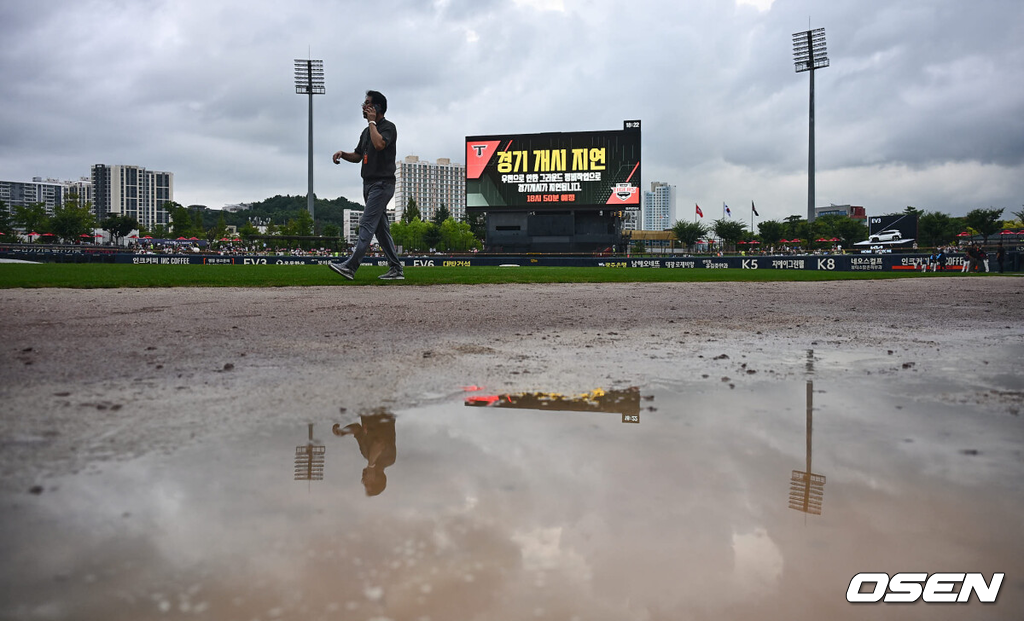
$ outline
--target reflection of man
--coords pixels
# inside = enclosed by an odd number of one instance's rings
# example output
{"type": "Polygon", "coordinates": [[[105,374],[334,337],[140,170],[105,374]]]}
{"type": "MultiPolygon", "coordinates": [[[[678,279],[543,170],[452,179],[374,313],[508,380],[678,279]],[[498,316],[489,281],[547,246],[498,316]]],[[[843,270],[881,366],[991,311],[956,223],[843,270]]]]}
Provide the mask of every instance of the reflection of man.
{"type": "Polygon", "coordinates": [[[361,453],[369,463],[362,473],[362,482],[368,496],[378,496],[386,487],[387,479],[383,469],[395,463],[397,453],[394,416],[388,412],[384,411],[377,413],[361,416],[361,423],[353,423],[341,428],[339,424],[334,425],[332,431],[336,436],[355,435],[361,453]]]}

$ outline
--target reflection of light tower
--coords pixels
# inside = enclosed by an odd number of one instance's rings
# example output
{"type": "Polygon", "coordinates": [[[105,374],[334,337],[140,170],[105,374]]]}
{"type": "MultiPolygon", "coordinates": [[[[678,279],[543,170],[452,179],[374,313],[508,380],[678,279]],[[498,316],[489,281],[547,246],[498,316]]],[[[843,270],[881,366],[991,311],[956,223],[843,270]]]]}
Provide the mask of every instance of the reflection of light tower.
{"type": "Polygon", "coordinates": [[[309,94],[308,113],[308,183],[307,206],[311,219],[314,215],[313,168],[313,94],[325,94],[323,66],[323,60],[307,60],[295,59],[295,78],[296,94],[309,94]]]}
{"type": "Polygon", "coordinates": [[[308,444],[296,446],[294,480],[319,481],[324,479],[325,446],[313,444],[313,424],[309,424],[308,444]]]}
{"type": "Polygon", "coordinates": [[[814,104],[814,70],[829,66],[826,45],[824,28],[820,28],[793,34],[794,60],[796,72],[810,71],[809,124],[808,202],[808,222],[813,222],[815,215],[814,209],[815,187],[815,144],[814,123],[815,119],[814,104]]]}
{"type": "MultiPolygon", "coordinates": [[[[808,379],[806,386],[806,467],[804,471],[794,470],[791,475],[789,493],[789,508],[811,514],[820,515],[822,510],[824,486],[826,481],[826,476],[812,473],[812,442],[813,424],[812,420],[813,404],[813,381],[808,379]]],[[[807,371],[813,373],[813,350],[808,350],[807,371]]]]}

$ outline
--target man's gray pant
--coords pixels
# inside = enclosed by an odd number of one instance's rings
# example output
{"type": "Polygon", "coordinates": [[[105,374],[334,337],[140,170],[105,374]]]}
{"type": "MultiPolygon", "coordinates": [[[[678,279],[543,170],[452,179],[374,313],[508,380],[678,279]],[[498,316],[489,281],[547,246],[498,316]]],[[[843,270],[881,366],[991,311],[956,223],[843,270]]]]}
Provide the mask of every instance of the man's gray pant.
{"type": "Polygon", "coordinates": [[[384,253],[390,267],[402,269],[402,263],[397,254],[395,245],[390,233],[390,225],[387,217],[386,208],[395,191],[395,182],[390,180],[379,180],[363,184],[363,189],[365,208],[359,222],[359,236],[352,255],[345,263],[347,267],[353,271],[357,270],[371,243],[372,239],[375,235],[384,253]]]}

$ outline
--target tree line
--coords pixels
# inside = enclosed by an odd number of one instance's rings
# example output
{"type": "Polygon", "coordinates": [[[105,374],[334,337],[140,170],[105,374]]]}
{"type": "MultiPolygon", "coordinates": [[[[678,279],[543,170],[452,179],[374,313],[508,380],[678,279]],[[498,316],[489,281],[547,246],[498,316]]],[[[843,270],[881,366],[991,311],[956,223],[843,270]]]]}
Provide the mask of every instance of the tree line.
{"type": "MultiPolygon", "coordinates": [[[[822,244],[815,240],[821,239],[847,247],[867,239],[869,232],[865,222],[842,215],[827,215],[818,217],[812,223],[794,214],[783,221],[767,220],[759,223],[757,236],[741,221],[724,218],[713,221],[710,225],[699,222],[677,221],[671,229],[676,239],[685,247],[692,247],[711,233],[727,245],[756,241],[763,245],[777,245],[783,240],[798,239],[806,248],[822,244]]],[[[986,240],[1005,228],[1024,228],[1024,211],[1012,212],[1016,220],[1000,220],[1005,209],[974,209],[962,217],[953,217],[941,212],[927,212],[908,206],[902,214],[886,214],[890,216],[903,215],[917,216],[918,222],[918,247],[937,247],[952,244],[962,232],[983,236],[986,240]]]]}
{"type": "MultiPolygon", "coordinates": [[[[49,215],[43,202],[9,209],[0,200],[0,239],[11,242],[19,232],[38,234],[40,240],[73,243],[89,240],[96,229],[107,231],[118,242],[133,231],[156,238],[182,237],[213,241],[226,237],[230,225],[246,240],[278,236],[340,238],[343,230],[345,209],[361,211],[362,206],[343,197],[314,200],[315,220],[308,214],[306,196],[275,196],[250,205],[247,209],[235,212],[209,209],[201,205],[184,206],[175,202],[165,203],[170,222],[145,229],[131,216],[114,215],[98,221],[91,202],[84,202],[74,192],[49,215]],[[257,226],[266,227],[263,234],[257,226]]],[[[677,241],[688,249],[712,234],[727,245],[756,241],[767,246],[778,245],[783,240],[799,239],[804,247],[813,247],[819,238],[848,247],[869,237],[865,222],[840,215],[821,216],[810,222],[794,214],[782,221],[768,220],[758,223],[756,236],[743,221],[723,218],[706,225],[702,222],[677,221],[671,229],[677,241]]],[[[462,221],[456,220],[444,204],[430,218],[424,220],[414,199],[410,198],[400,220],[391,224],[391,232],[396,243],[408,251],[420,252],[431,251],[463,252],[482,249],[486,235],[485,214],[470,211],[462,221]]],[[[918,247],[936,247],[952,244],[963,231],[987,239],[1004,228],[1024,229],[1024,210],[1012,213],[1017,220],[1001,220],[1004,209],[975,209],[960,217],[908,207],[900,214],[918,217],[918,247]]],[[[299,245],[311,247],[316,241],[304,240],[299,245]]]]}

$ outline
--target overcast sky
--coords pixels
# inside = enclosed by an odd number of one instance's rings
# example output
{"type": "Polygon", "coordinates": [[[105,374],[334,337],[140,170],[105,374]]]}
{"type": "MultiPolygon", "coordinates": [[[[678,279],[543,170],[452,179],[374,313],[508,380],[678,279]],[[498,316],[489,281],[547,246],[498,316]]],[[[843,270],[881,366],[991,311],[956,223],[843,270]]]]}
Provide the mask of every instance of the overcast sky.
{"type": "Polygon", "coordinates": [[[423,0],[307,2],[236,1],[6,0],[0,6],[0,180],[28,181],[35,176],[69,179],[87,176],[93,163],[138,165],[175,174],[175,201],[215,207],[282,194],[305,195],[307,168],[307,98],[294,92],[293,59],[323,59],[327,93],[314,98],[315,189],[319,197],[362,199],[357,166],[331,164],[332,152],[352,149],[364,124],[359,107],[366,89],[381,90],[389,99],[388,117],[399,126],[398,155],[463,162],[465,135],[620,129],[625,118],[643,120],[643,187],[660,180],[678,186],[678,218],[691,219],[697,202],[709,219],[721,216],[723,200],[746,222],[752,199],[763,219],[807,214],[808,74],[793,71],[791,34],[809,28],[826,28],[830,67],[816,72],[816,205],[856,203],[876,215],[913,207],[959,215],[982,206],[1021,210],[1024,198],[1024,4],[1019,0],[633,0],[423,0]]]}

